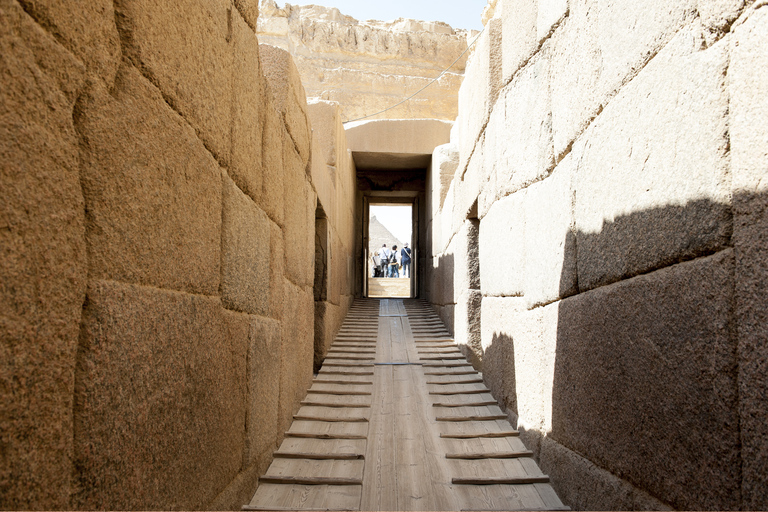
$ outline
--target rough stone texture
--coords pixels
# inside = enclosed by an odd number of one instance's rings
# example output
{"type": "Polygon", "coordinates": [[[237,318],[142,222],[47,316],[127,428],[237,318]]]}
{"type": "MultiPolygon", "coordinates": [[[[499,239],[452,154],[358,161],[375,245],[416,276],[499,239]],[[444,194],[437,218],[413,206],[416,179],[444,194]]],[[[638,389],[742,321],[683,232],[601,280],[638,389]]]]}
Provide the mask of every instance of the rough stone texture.
{"type": "Polygon", "coordinates": [[[242,17],[253,31],[256,31],[259,13],[259,0],[234,0],[234,4],[242,17]]]}
{"type": "MultiPolygon", "coordinates": [[[[336,9],[313,5],[303,6],[287,5],[280,9],[274,1],[262,2],[258,28],[259,41],[291,51],[309,96],[340,103],[344,122],[371,114],[392,106],[424,86],[460,56],[476,33],[453,29],[446,24],[400,19],[392,22],[358,21],[336,9]]],[[[466,62],[464,56],[443,77],[412,100],[377,117],[393,119],[431,118],[453,120],[457,113],[456,92],[460,85],[466,62]]]]}
{"type": "Polygon", "coordinates": [[[768,315],[765,308],[768,303],[768,188],[768,53],[768,33],[765,28],[768,21],[768,7],[763,7],[747,15],[733,31],[732,57],[729,71],[731,159],[733,171],[734,203],[734,232],[733,239],[736,257],[736,315],[739,350],[739,375],[741,444],[743,463],[743,509],[768,509],[768,491],[765,485],[765,477],[768,472],[768,379],[768,315]]]}
{"type": "Polygon", "coordinates": [[[573,225],[573,193],[572,182],[575,166],[570,154],[559,165],[550,177],[529,187],[526,194],[524,208],[525,238],[524,247],[525,257],[524,294],[529,308],[548,303],[578,292],[576,265],[577,255],[573,225]]]}
{"type": "Polygon", "coordinates": [[[280,226],[284,226],[284,174],[283,170],[284,160],[284,141],[289,137],[281,120],[280,114],[274,107],[270,99],[267,104],[265,115],[265,124],[263,134],[263,185],[260,205],[272,220],[280,226]]]}
{"type": "Polygon", "coordinates": [[[306,95],[297,69],[289,52],[274,46],[264,44],[259,46],[260,58],[265,77],[273,96],[275,106],[281,116],[305,167],[309,161],[311,146],[311,130],[308,121],[306,95]]]}
{"type": "Polygon", "coordinates": [[[728,97],[725,90],[726,44],[720,43],[703,51],[700,31],[694,26],[683,31],[630,83],[615,97],[574,148],[579,160],[575,188],[575,217],[577,230],[579,287],[582,291],[721,249],[729,243],[732,226],[728,185],[727,130],[728,97]]]}
{"type": "Polygon", "coordinates": [[[284,191],[285,221],[285,275],[295,284],[302,286],[311,286],[314,282],[315,224],[316,198],[304,171],[304,166],[291,141],[287,138],[284,142],[284,177],[285,187],[284,191]]]}
{"type": "Polygon", "coordinates": [[[627,482],[600,468],[581,456],[547,437],[542,437],[537,461],[543,472],[550,476],[551,484],[562,500],[575,510],[673,510],[670,506],[658,500],[627,482]]]}
{"type": "Polygon", "coordinates": [[[279,319],[283,318],[285,292],[284,291],[285,255],[285,245],[283,232],[279,226],[272,222],[270,232],[270,262],[269,266],[270,274],[270,317],[279,319]]]}
{"type": "MultiPolygon", "coordinates": [[[[254,33],[239,14],[233,12],[233,37],[234,45],[232,127],[231,163],[228,172],[239,188],[255,201],[260,204],[263,186],[263,156],[264,124],[268,102],[264,78],[262,75],[258,42],[254,33]]],[[[236,3],[250,3],[241,1],[236,3]]]]}
{"type": "Polygon", "coordinates": [[[67,509],[72,471],[72,392],[77,341],[87,276],[82,192],[79,185],[77,137],[71,120],[77,93],[83,83],[85,71],[82,65],[38,26],[13,0],[0,0],[0,182],[0,392],[0,509],[67,509]]]}
{"type": "Polygon", "coordinates": [[[487,214],[480,222],[479,248],[481,288],[485,296],[523,296],[525,287],[525,236],[524,211],[526,191],[523,191],[495,202],[487,214]]]}
{"type": "Polygon", "coordinates": [[[153,0],[116,0],[115,5],[123,52],[162,92],[164,97],[192,126],[220,163],[230,164],[234,61],[232,57],[231,40],[233,36],[233,8],[230,0],[213,0],[205,2],[194,0],[182,0],[172,3],[157,2],[153,0]]]}
{"type": "Polygon", "coordinates": [[[539,42],[551,34],[557,23],[561,21],[568,11],[568,0],[538,0],[537,31],[537,38],[539,42]]]}
{"type": "Polygon", "coordinates": [[[697,10],[701,19],[703,24],[710,30],[718,32],[722,31],[736,19],[744,7],[746,0],[697,0],[697,10]]]}
{"type": "Polygon", "coordinates": [[[481,313],[482,293],[478,290],[473,290],[465,290],[457,296],[454,317],[454,324],[455,342],[468,358],[471,364],[477,367],[481,367],[483,352],[481,340],[481,313]]]}
{"type": "Polygon", "coordinates": [[[84,63],[89,73],[97,76],[107,84],[111,85],[117,72],[121,59],[119,35],[115,23],[115,15],[112,0],[96,0],[87,2],[52,0],[19,0],[20,5],[47,31],[84,63]]]}
{"type": "Polygon", "coordinates": [[[639,0],[628,5],[620,2],[608,2],[597,0],[574,0],[569,3],[569,17],[553,36],[552,71],[552,107],[555,156],[559,157],[602,109],[619,88],[638,71],[694,16],[696,0],[677,0],[665,2],[654,0],[639,0]]]}
{"type": "Polygon", "coordinates": [[[270,306],[270,245],[271,224],[265,213],[257,207],[255,203],[238,188],[225,171],[222,171],[223,203],[221,253],[221,298],[223,306],[236,311],[265,316],[269,314],[270,306]]]}
{"type": "Polygon", "coordinates": [[[166,105],[160,93],[131,66],[122,67],[112,94],[96,82],[79,104],[78,129],[86,143],[82,152],[83,171],[81,179],[87,208],[87,237],[91,278],[115,280],[209,295],[217,294],[219,289],[221,234],[221,180],[219,167],[185,121],[166,105]]]}
{"type": "Polygon", "coordinates": [[[524,69],[519,71],[512,83],[502,91],[493,111],[486,133],[486,152],[494,156],[490,163],[493,169],[491,186],[486,189],[485,194],[492,197],[484,199],[500,198],[517,191],[546,176],[555,165],[553,150],[549,81],[549,67],[548,52],[545,47],[524,69]]]}
{"type": "Polygon", "coordinates": [[[537,25],[538,12],[537,3],[529,0],[500,0],[497,8],[497,12],[502,21],[502,83],[507,84],[524,63],[533,55],[538,46],[537,25]]]}
{"type": "Polygon", "coordinates": [[[727,250],[713,256],[681,264],[561,301],[557,329],[557,350],[553,396],[553,438],[570,449],[583,454],[598,465],[663,499],[676,509],[737,509],[740,504],[740,452],[736,348],[732,333],[734,251],[727,250]]]}
{"type": "Polygon", "coordinates": [[[280,389],[280,375],[282,352],[281,325],[278,321],[254,316],[249,318],[250,326],[248,336],[247,383],[246,437],[244,467],[256,465],[265,469],[272,457],[272,453],[278,446],[276,441],[278,430],[277,418],[280,389]]]}
{"type": "Polygon", "coordinates": [[[431,170],[431,180],[432,194],[439,200],[435,200],[432,205],[432,213],[433,217],[437,215],[443,206],[452,180],[459,164],[459,154],[457,146],[452,143],[447,143],[436,147],[432,155],[431,170]]]}
{"type": "Polygon", "coordinates": [[[244,315],[224,314],[218,299],[106,281],[94,281],[89,284],[79,351],[75,395],[75,430],[76,464],[79,480],[74,506],[87,509],[145,509],[153,507],[168,509],[200,509],[210,502],[235,478],[242,464],[246,410],[246,360],[249,323],[244,315]]]}

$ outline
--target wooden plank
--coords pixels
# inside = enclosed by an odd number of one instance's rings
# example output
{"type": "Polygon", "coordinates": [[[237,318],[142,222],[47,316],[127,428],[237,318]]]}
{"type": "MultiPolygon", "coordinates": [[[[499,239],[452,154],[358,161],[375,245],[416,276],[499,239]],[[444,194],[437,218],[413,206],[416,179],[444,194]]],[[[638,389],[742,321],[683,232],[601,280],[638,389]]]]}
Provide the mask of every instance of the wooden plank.
{"type": "Polygon", "coordinates": [[[321,379],[317,378],[313,380],[313,383],[324,384],[354,384],[367,385],[371,385],[374,383],[371,381],[353,380],[325,379],[321,379]]]}
{"type": "Polygon", "coordinates": [[[323,439],[301,438],[285,438],[276,452],[276,454],[299,454],[322,455],[332,456],[336,454],[356,454],[363,458],[367,441],[358,439],[323,439]]]}
{"type": "Polygon", "coordinates": [[[430,391],[429,394],[432,395],[444,396],[455,395],[469,395],[487,393],[491,392],[486,388],[482,389],[470,389],[462,390],[440,391],[430,391]]]}
{"type": "Polygon", "coordinates": [[[519,436],[519,431],[513,430],[508,431],[490,432],[484,432],[461,434],[441,433],[440,438],[459,439],[486,438],[511,437],[515,436],[519,436]]]}
{"type": "Polygon", "coordinates": [[[439,356],[420,357],[420,360],[425,361],[448,361],[463,360],[466,358],[462,355],[451,356],[449,355],[443,355],[439,356]]]}
{"type": "Polygon", "coordinates": [[[359,510],[360,498],[362,491],[360,485],[350,486],[338,486],[316,485],[311,486],[270,484],[261,482],[257,491],[250,503],[242,509],[247,510],[359,510]]]}
{"type": "Polygon", "coordinates": [[[428,381],[427,384],[430,385],[441,385],[464,384],[469,384],[484,383],[483,379],[470,379],[468,380],[462,380],[440,381],[428,381]]]}
{"type": "Polygon", "coordinates": [[[267,476],[265,475],[259,479],[261,483],[282,484],[307,485],[362,485],[362,479],[358,478],[319,477],[304,477],[282,476],[267,476]]]}
{"type": "Polygon", "coordinates": [[[274,458],[308,459],[313,460],[360,460],[364,459],[364,454],[358,453],[320,453],[298,452],[281,452],[277,451],[272,454],[274,458]]]}
{"type": "Polygon", "coordinates": [[[533,457],[533,452],[529,450],[525,450],[521,451],[494,452],[472,453],[446,453],[445,457],[449,459],[464,459],[468,460],[479,459],[503,459],[512,458],[533,457]]]}
{"type": "Polygon", "coordinates": [[[329,395],[350,396],[367,396],[371,395],[371,392],[352,390],[347,391],[343,390],[323,389],[317,389],[315,390],[311,389],[306,392],[309,394],[325,394],[329,395]]]}
{"type": "Polygon", "coordinates": [[[334,438],[339,439],[357,439],[366,437],[368,429],[367,423],[345,422],[335,422],[294,420],[286,434],[287,436],[298,437],[314,437],[330,439],[334,438]]]}
{"type": "MultiPolygon", "coordinates": [[[[373,402],[369,435],[365,456],[366,461],[360,506],[362,510],[397,510],[394,490],[397,485],[394,468],[394,424],[392,386],[393,388],[393,367],[389,366],[376,367],[373,402]]],[[[380,340],[384,345],[384,333],[380,332],[380,340]]],[[[389,330],[388,326],[381,331],[389,330]]]]}
{"type": "Polygon", "coordinates": [[[436,417],[436,421],[447,422],[476,421],[491,421],[495,420],[506,419],[507,415],[501,414],[499,415],[475,416],[448,416],[436,417]]]}
{"type": "Polygon", "coordinates": [[[526,477],[456,477],[452,478],[452,483],[458,485],[488,485],[495,484],[518,485],[524,484],[547,483],[549,482],[549,477],[545,475],[540,477],[524,476],[526,477]]]}
{"type": "Polygon", "coordinates": [[[439,372],[424,372],[424,376],[451,376],[470,375],[474,375],[479,373],[474,370],[468,370],[466,371],[459,371],[445,372],[447,371],[439,372]]]}
{"type": "Polygon", "coordinates": [[[480,401],[465,403],[454,403],[438,402],[432,403],[433,407],[448,407],[453,408],[469,406],[490,406],[497,405],[497,402],[494,400],[490,400],[486,401],[480,401]]]}

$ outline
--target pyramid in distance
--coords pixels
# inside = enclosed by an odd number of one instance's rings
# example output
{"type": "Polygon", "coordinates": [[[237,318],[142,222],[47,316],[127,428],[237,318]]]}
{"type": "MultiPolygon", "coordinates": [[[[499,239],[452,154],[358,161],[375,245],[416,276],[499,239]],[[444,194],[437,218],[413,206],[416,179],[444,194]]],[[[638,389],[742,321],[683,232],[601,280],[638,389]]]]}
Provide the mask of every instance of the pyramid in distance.
{"type": "Polygon", "coordinates": [[[394,244],[401,248],[403,244],[374,216],[372,216],[369,223],[369,254],[373,254],[377,250],[385,243],[390,250],[394,244]]]}

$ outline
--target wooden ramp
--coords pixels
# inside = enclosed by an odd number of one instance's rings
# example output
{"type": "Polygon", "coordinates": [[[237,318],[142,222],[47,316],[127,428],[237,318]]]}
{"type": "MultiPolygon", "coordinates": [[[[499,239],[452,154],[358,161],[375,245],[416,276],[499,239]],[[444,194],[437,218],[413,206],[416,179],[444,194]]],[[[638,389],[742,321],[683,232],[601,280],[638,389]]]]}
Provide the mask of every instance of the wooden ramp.
{"type": "Polygon", "coordinates": [[[291,426],[249,505],[243,510],[569,510],[561,502],[508,421],[478,374],[461,354],[429,304],[415,300],[384,299],[356,301],[291,426]]]}

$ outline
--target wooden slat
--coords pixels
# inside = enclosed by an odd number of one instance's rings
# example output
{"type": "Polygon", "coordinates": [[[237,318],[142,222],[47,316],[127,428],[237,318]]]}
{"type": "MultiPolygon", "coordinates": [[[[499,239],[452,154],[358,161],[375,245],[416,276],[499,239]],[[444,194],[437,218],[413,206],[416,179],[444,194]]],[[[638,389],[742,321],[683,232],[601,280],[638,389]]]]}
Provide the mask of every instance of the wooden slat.
{"type": "Polygon", "coordinates": [[[453,408],[469,406],[490,406],[497,405],[497,402],[494,400],[490,400],[486,401],[480,401],[465,403],[454,403],[438,402],[432,403],[433,407],[449,407],[453,408]]]}
{"type": "Polygon", "coordinates": [[[489,438],[511,437],[519,436],[519,431],[513,430],[508,431],[492,432],[463,433],[457,434],[441,433],[440,438],[457,439],[489,438]]]}
{"type": "Polygon", "coordinates": [[[283,452],[277,451],[273,453],[273,458],[309,459],[310,460],[360,460],[364,459],[364,454],[358,453],[321,453],[295,452],[283,452]]]}
{"type": "Polygon", "coordinates": [[[459,485],[487,485],[498,484],[517,485],[541,483],[549,483],[549,477],[545,475],[543,476],[507,477],[456,477],[452,478],[452,483],[459,485]]]}
{"type": "Polygon", "coordinates": [[[476,416],[450,416],[436,417],[436,421],[447,422],[477,421],[485,421],[502,420],[507,418],[507,416],[503,414],[498,415],[476,416]]]}
{"type": "Polygon", "coordinates": [[[441,391],[430,391],[429,394],[432,395],[444,396],[445,395],[467,395],[487,393],[491,391],[487,389],[469,389],[465,390],[441,391]]]}
{"type": "Polygon", "coordinates": [[[358,478],[319,477],[303,477],[281,476],[264,476],[259,479],[261,483],[282,484],[307,485],[362,485],[362,479],[358,478]]]}
{"type": "Polygon", "coordinates": [[[464,384],[469,384],[484,383],[483,379],[469,379],[471,380],[466,380],[444,381],[428,381],[427,384],[430,385],[441,385],[464,384]]]}
{"type": "Polygon", "coordinates": [[[477,453],[446,453],[445,457],[449,459],[464,459],[468,460],[479,459],[505,459],[512,458],[533,457],[533,452],[529,450],[522,451],[493,452],[477,453]]]}

